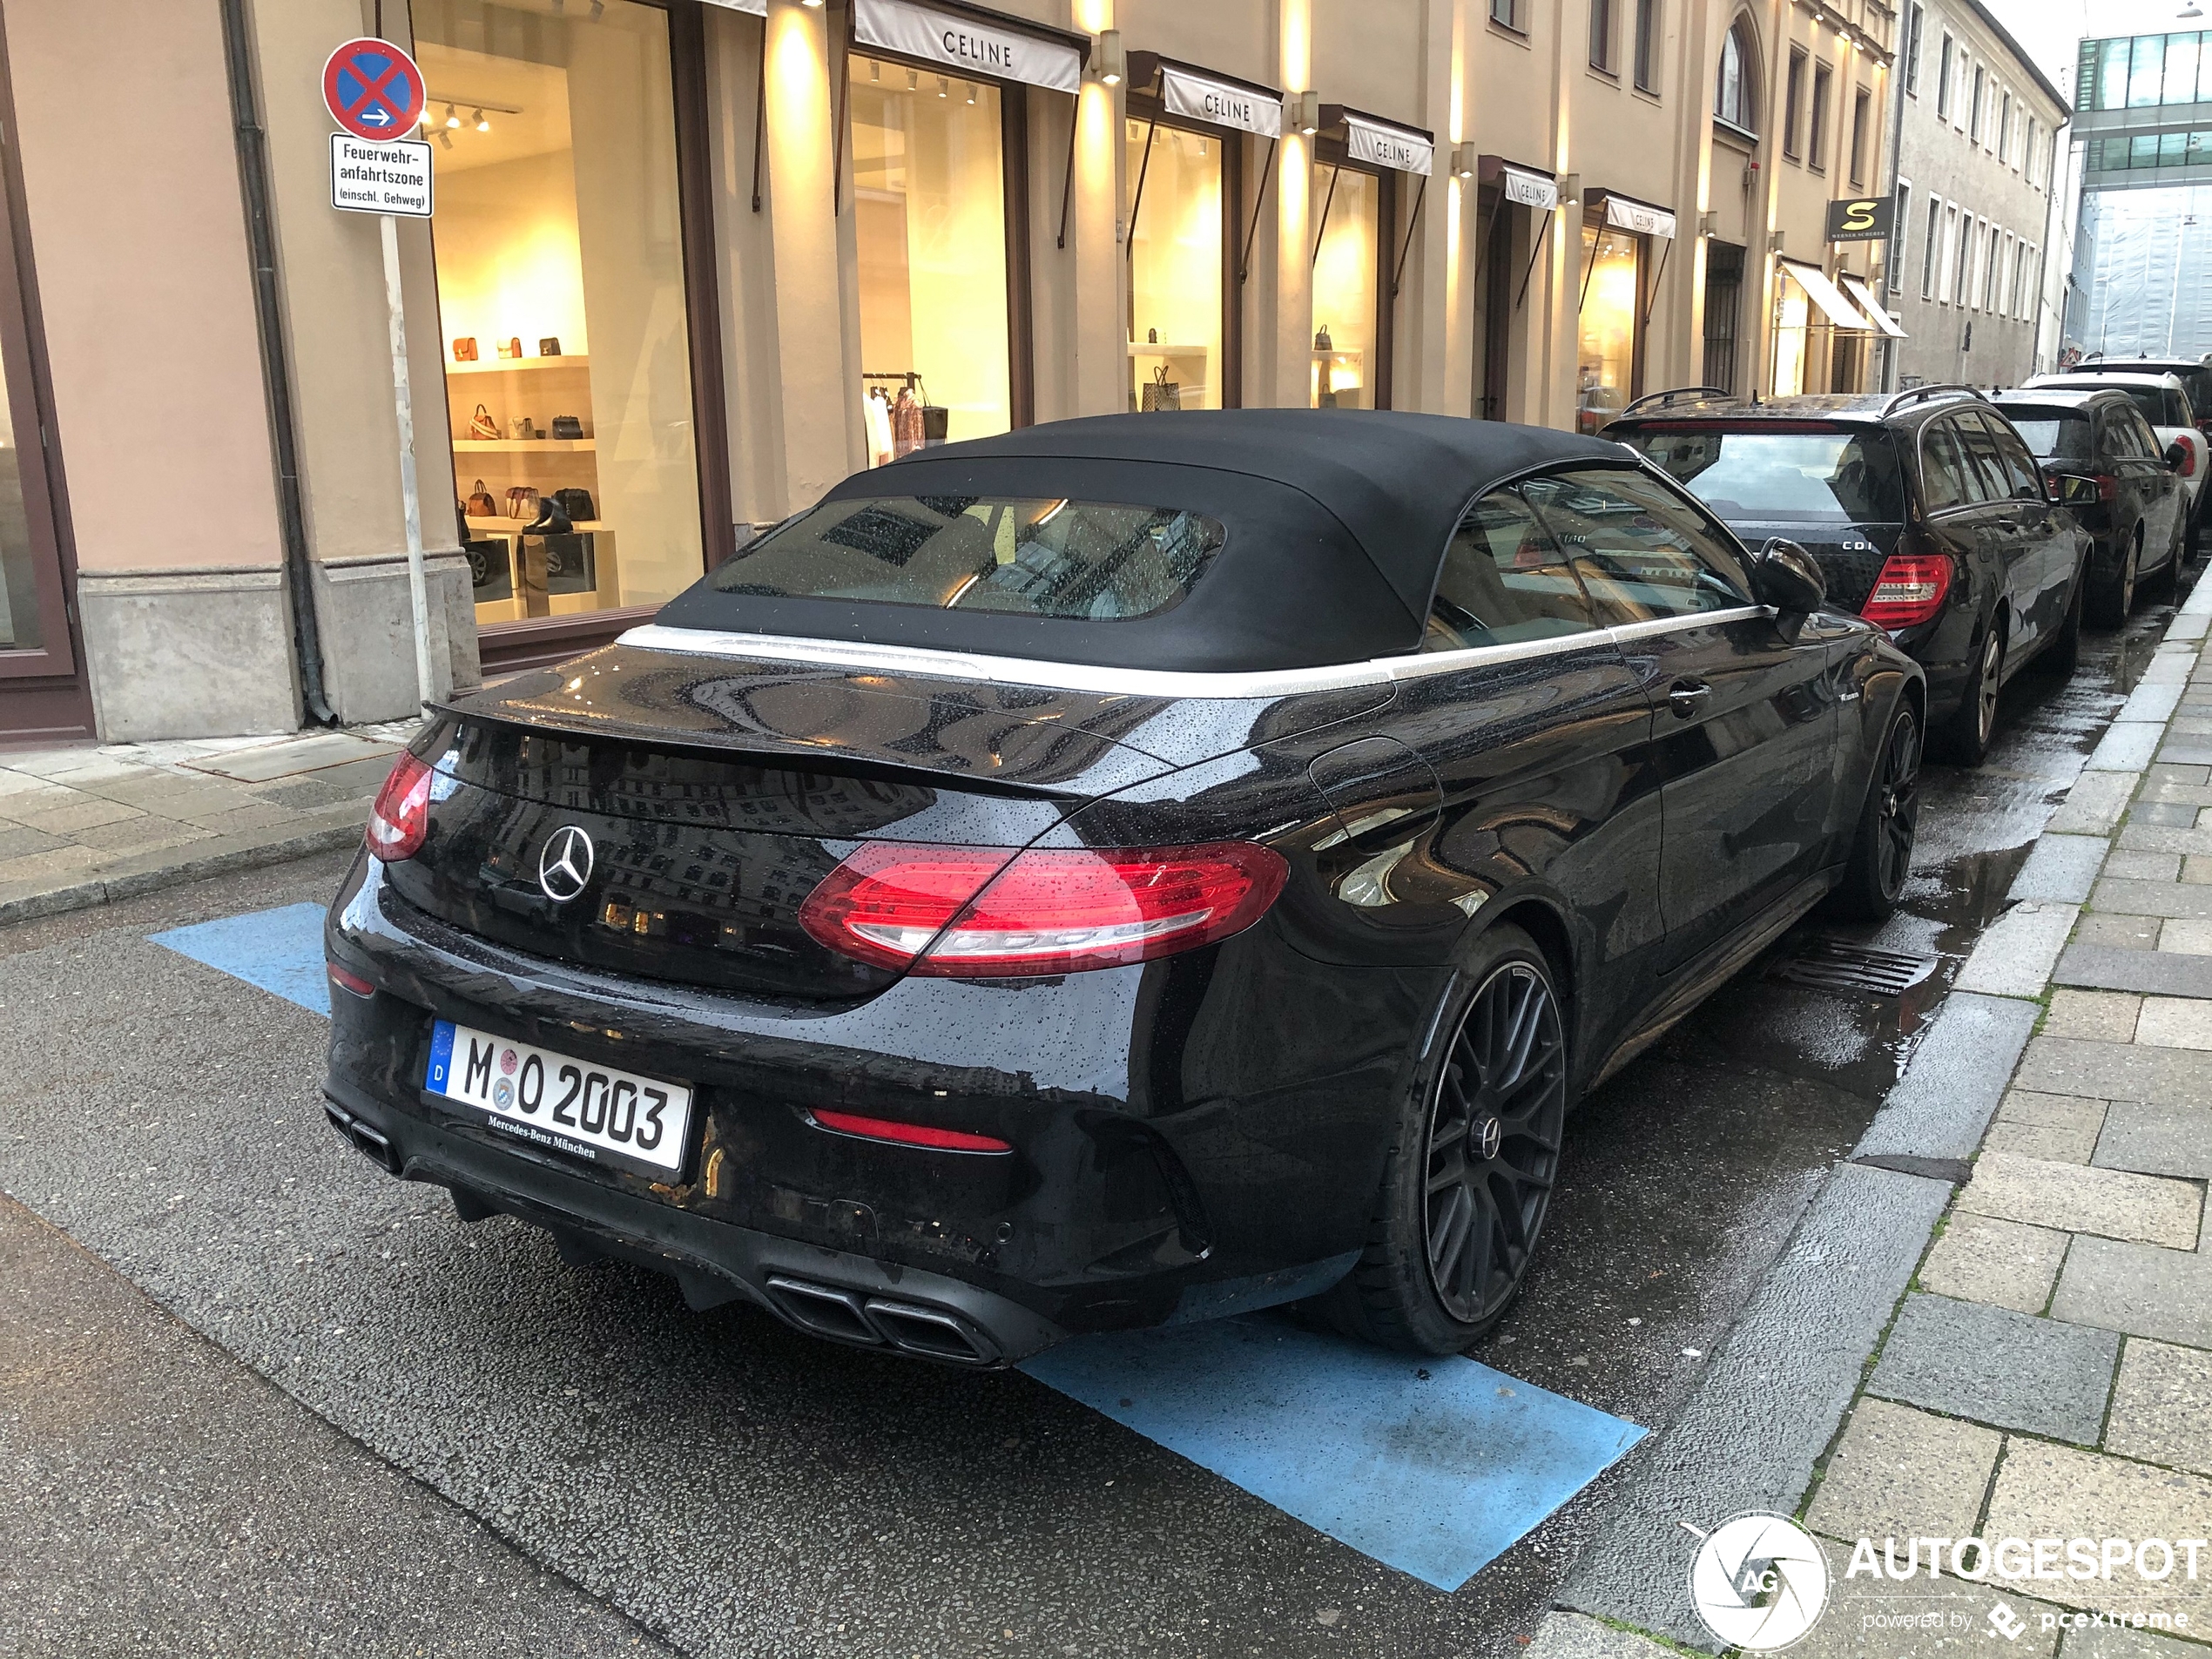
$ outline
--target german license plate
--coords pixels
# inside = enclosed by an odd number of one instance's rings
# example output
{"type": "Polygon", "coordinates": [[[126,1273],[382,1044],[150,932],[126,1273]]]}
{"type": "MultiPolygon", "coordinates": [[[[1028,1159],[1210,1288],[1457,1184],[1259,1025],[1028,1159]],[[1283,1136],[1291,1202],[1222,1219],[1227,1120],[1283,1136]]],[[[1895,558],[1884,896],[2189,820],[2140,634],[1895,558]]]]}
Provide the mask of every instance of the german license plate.
{"type": "Polygon", "coordinates": [[[440,1020],[435,1023],[423,1088],[428,1093],[487,1114],[492,1127],[570,1154],[665,1176],[683,1165],[692,1092],[685,1086],[570,1058],[543,1049],[440,1020]]]}

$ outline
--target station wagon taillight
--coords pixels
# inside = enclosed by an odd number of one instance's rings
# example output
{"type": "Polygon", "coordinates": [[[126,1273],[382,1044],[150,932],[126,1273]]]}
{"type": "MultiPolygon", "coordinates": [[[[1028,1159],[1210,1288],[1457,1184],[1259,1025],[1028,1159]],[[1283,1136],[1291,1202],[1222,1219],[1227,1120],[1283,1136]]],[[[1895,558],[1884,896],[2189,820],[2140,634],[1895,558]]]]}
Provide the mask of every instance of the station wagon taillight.
{"type": "Polygon", "coordinates": [[[1929,619],[1940,611],[1954,577],[1950,556],[1939,554],[1897,554],[1888,556],[1862,609],[1862,617],[1885,629],[1901,629],[1929,619]]]}
{"type": "Polygon", "coordinates": [[[372,855],[388,863],[408,859],[421,849],[427,832],[428,799],[433,774],[431,767],[410,752],[401,754],[374,800],[366,832],[367,845],[372,855]]]}
{"type": "Polygon", "coordinates": [[[1231,936],[1256,922],[1279,894],[1288,872],[1279,854],[1251,842],[1220,842],[1189,846],[1114,850],[1030,849],[1008,857],[1005,850],[867,843],[843,860],[804,902],[798,919],[809,935],[831,950],[877,966],[931,976],[993,978],[1055,975],[1138,962],[1189,950],[1231,936]]]}

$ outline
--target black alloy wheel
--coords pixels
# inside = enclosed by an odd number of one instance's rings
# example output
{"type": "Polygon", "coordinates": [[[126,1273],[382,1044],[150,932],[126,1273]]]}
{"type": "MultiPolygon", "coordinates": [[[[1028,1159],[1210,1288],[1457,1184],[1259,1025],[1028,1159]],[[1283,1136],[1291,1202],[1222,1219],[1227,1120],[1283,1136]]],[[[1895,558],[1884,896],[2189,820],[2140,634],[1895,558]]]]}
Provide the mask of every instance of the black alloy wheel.
{"type": "Polygon", "coordinates": [[[1904,705],[1894,716],[1874,771],[1844,875],[1831,900],[1829,909],[1846,920],[1870,921],[1885,921],[1896,907],[1910,874],[1920,806],[1919,776],[1922,754],[1921,726],[1911,705],[1904,705]]]}
{"type": "Polygon", "coordinates": [[[2140,526],[2131,538],[2120,575],[2094,596],[2092,611],[2099,625],[2110,630],[2125,626],[2134,607],[2140,573],[2141,536],[2140,526]]]}
{"type": "Polygon", "coordinates": [[[1557,1172],[1566,1107],[1566,1049],[1557,1002],[1547,981],[1527,964],[1508,963],[1496,968],[1476,993],[1454,1035],[1434,1092],[1425,1142],[1422,1239],[1430,1283],[1444,1310],[1457,1322],[1480,1328],[1501,1315],[1519,1289],[1543,1222],[1557,1172]]]}

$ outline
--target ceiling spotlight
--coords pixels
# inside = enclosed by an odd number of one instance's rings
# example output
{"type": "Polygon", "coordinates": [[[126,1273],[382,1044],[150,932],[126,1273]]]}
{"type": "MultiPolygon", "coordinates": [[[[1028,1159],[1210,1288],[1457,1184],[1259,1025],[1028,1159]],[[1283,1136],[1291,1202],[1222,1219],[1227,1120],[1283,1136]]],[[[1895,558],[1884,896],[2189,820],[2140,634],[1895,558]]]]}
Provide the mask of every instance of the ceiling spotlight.
{"type": "Polygon", "coordinates": [[[453,141],[450,131],[441,129],[438,133],[438,138],[442,148],[450,152],[453,146],[453,141]]]}
{"type": "Polygon", "coordinates": [[[480,132],[489,132],[491,129],[491,125],[482,109],[477,109],[473,113],[472,121],[475,130],[480,132]]]}
{"type": "Polygon", "coordinates": [[[918,71],[911,68],[907,71],[907,89],[911,91],[918,90],[918,71]]]}
{"type": "Polygon", "coordinates": [[[977,90],[974,83],[967,83],[966,87],[966,102],[972,106],[977,102],[977,90]]]}
{"type": "Polygon", "coordinates": [[[949,95],[949,84],[948,78],[941,76],[938,78],[939,83],[939,98],[948,98],[949,95]]]}
{"type": "Polygon", "coordinates": [[[604,17],[604,0],[591,0],[590,10],[591,21],[598,21],[604,17]]]}
{"type": "Polygon", "coordinates": [[[869,78],[872,83],[880,84],[881,64],[871,59],[869,63],[869,78]]]}
{"type": "Polygon", "coordinates": [[[455,105],[448,104],[446,109],[444,125],[448,129],[459,129],[462,124],[455,105]]]}

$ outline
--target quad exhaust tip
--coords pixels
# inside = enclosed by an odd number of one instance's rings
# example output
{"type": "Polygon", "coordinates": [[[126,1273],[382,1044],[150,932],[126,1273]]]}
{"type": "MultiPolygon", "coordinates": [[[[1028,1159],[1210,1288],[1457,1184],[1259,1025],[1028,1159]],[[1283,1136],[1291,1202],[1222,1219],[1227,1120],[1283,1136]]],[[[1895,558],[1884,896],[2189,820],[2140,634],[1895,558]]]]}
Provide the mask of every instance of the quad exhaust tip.
{"type": "Polygon", "coordinates": [[[359,1150],[389,1174],[397,1175],[399,1171],[397,1155],[388,1137],[334,1103],[326,1100],[326,1116],[334,1129],[359,1150]]]}
{"type": "Polygon", "coordinates": [[[906,1353],[962,1366],[986,1366],[999,1363],[1002,1356],[997,1345],[979,1328],[955,1312],[932,1305],[870,1297],[855,1291],[771,1274],[765,1284],[777,1311],[792,1323],[813,1334],[859,1345],[893,1348],[906,1353]]]}

